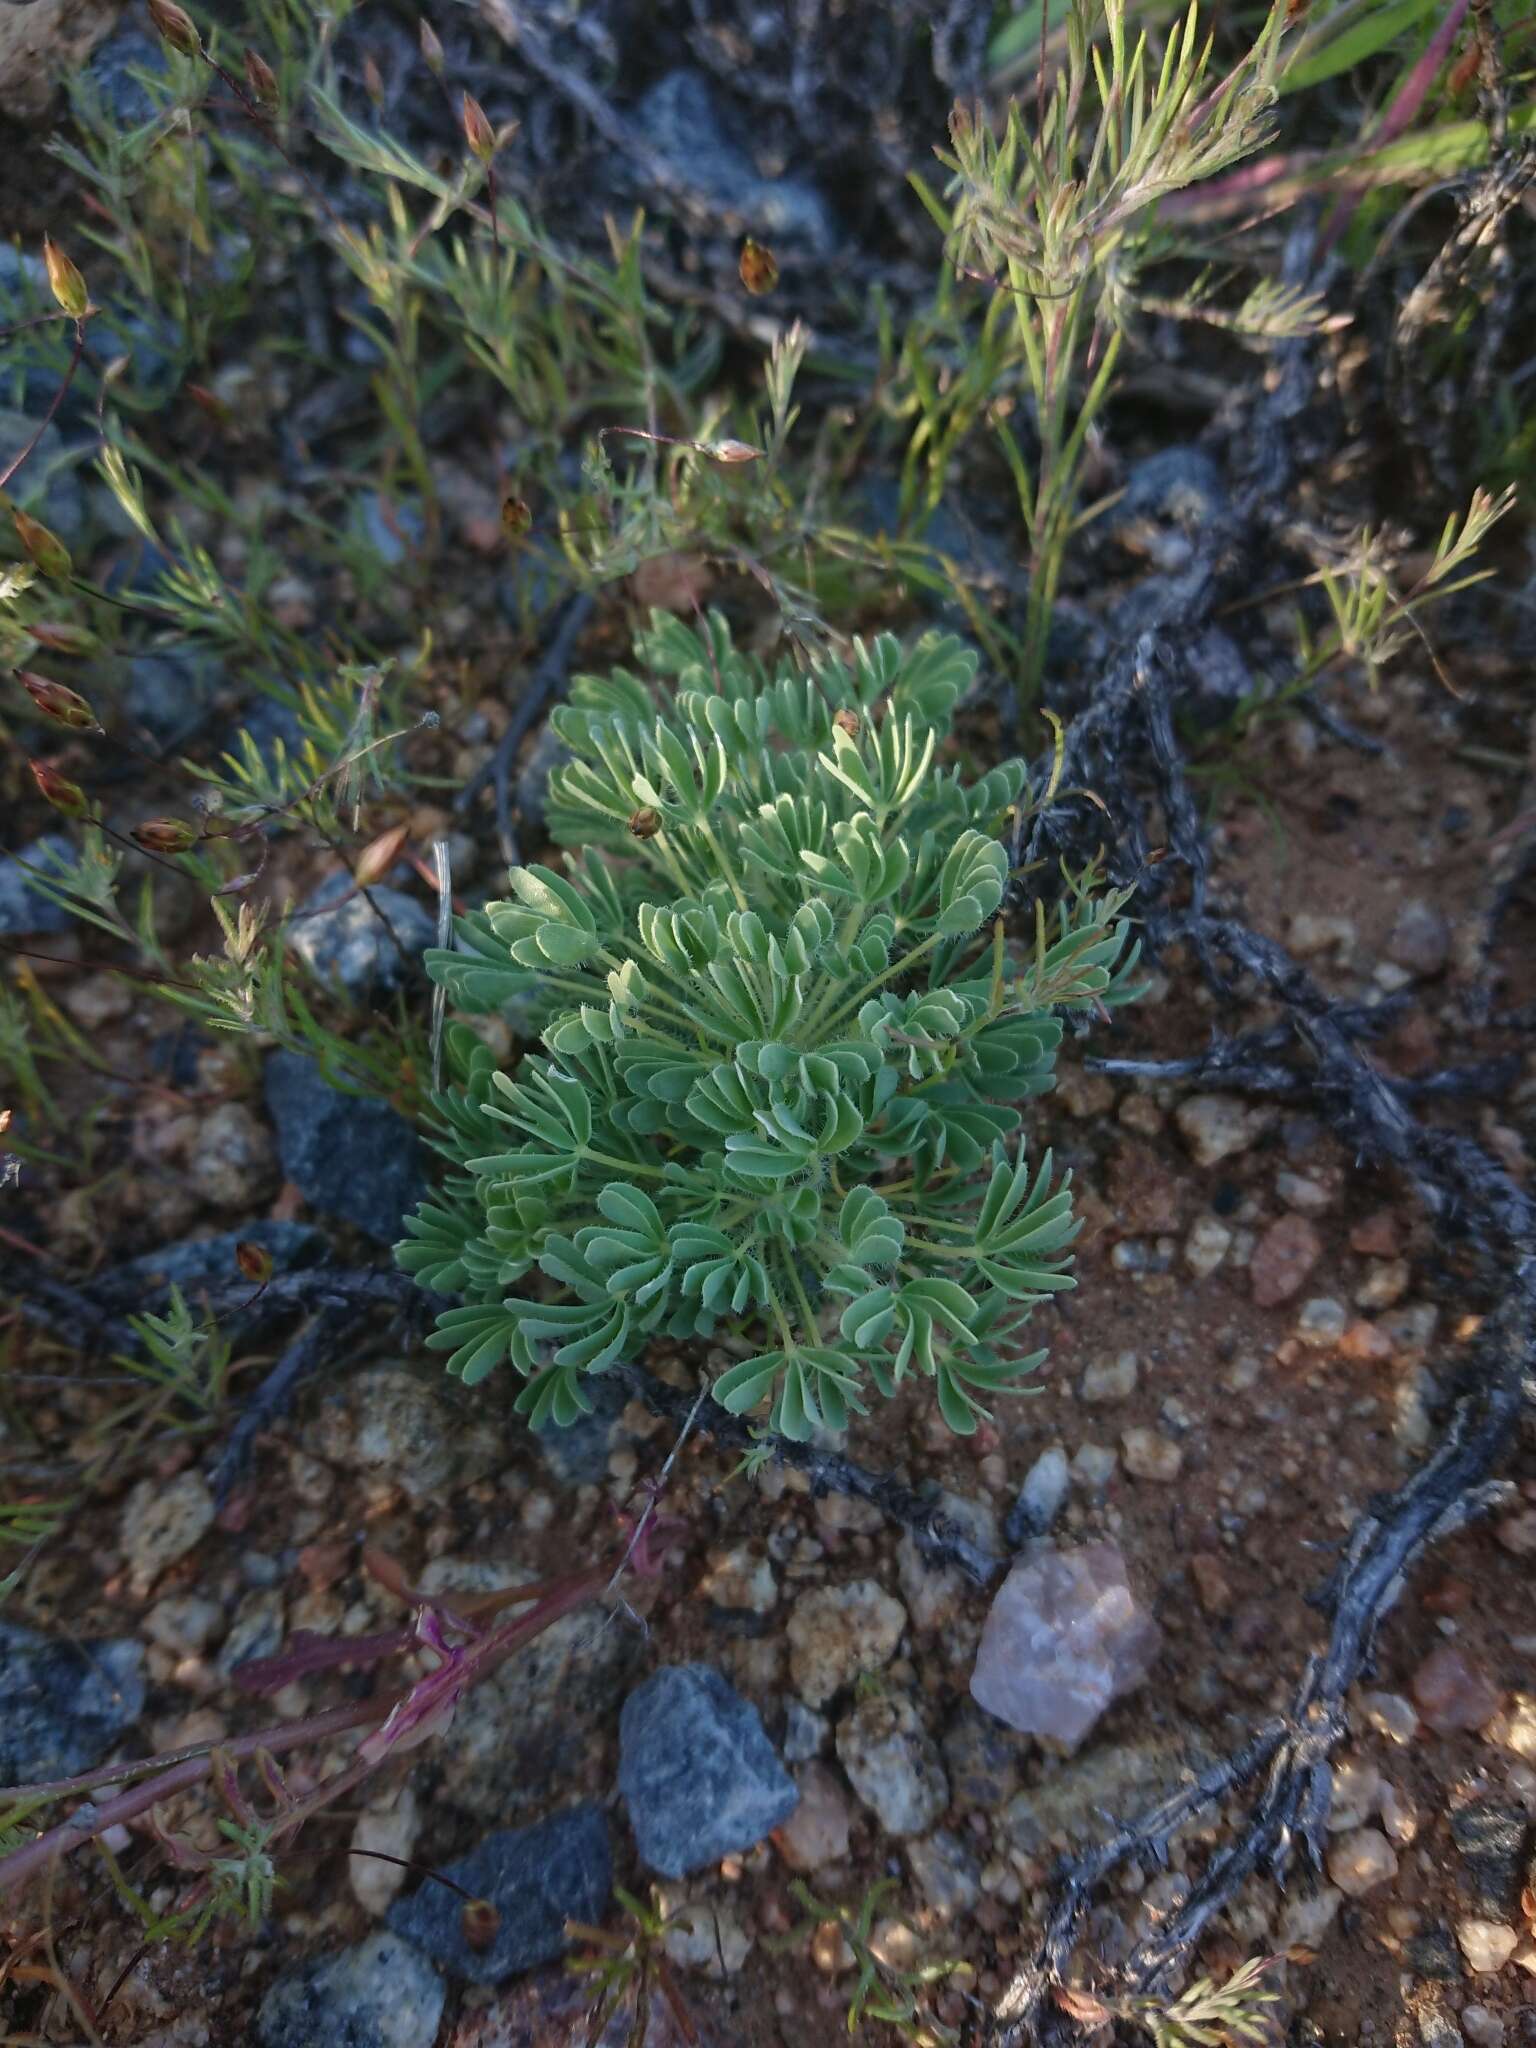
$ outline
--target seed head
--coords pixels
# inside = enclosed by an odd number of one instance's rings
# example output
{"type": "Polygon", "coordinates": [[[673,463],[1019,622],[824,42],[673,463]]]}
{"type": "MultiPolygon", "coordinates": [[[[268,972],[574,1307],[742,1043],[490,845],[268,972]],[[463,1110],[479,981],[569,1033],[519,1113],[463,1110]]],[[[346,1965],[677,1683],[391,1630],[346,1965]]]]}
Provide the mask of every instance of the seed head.
{"type": "Polygon", "coordinates": [[[489,121],[478,101],[466,91],[462,94],[462,123],[466,142],[472,154],[484,165],[490,165],[496,151],[496,137],[489,121]]]}
{"type": "Polygon", "coordinates": [[[186,56],[199,56],[202,46],[198,32],[190,16],[173,0],[147,0],[148,11],[153,25],[162,38],[174,49],[186,56]]]}
{"type": "Polygon", "coordinates": [[[71,622],[33,621],[26,629],[36,643],[52,652],[68,656],[83,656],[95,651],[99,644],[97,636],[85,627],[71,622]]]}
{"type": "Polygon", "coordinates": [[[761,459],[763,451],[741,440],[729,438],[702,444],[705,453],[716,462],[729,465],[746,464],[761,459]]]}
{"type": "Polygon", "coordinates": [[[145,821],[131,828],[130,836],[145,851],[161,854],[175,854],[187,851],[196,843],[199,835],[195,826],[188,822],[174,817],[163,817],[145,821]]]}
{"type": "Polygon", "coordinates": [[[743,285],[750,294],[758,296],[771,292],[779,281],[779,266],[776,258],[769,248],[748,237],[742,247],[739,260],[739,274],[743,285]]]}
{"type": "Polygon", "coordinates": [[[266,111],[275,111],[279,103],[279,90],[276,76],[268,63],[256,50],[248,47],[244,53],[243,63],[247,85],[253,99],[266,111]]]}
{"type": "Polygon", "coordinates": [[[514,495],[508,495],[503,499],[501,507],[501,519],[504,532],[511,541],[521,540],[532,528],[532,514],[526,500],[514,495]]]}
{"type": "Polygon", "coordinates": [[[72,730],[100,730],[99,725],[88,702],[74,690],[36,672],[17,670],[17,678],[39,712],[54,723],[72,730]]]}
{"type": "Polygon", "coordinates": [[[265,1286],[272,1278],[274,1267],[272,1255],[265,1247],[252,1240],[240,1240],[235,1247],[235,1257],[238,1268],[243,1277],[258,1287],[265,1286]]]}
{"type": "Polygon", "coordinates": [[[397,862],[409,836],[409,822],[403,822],[378,835],[363,849],[354,866],[354,878],[359,887],[366,888],[380,881],[397,862]]]}
{"type": "Polygon", "coordinates": [[[846,707],[840,709],[835,713],[832,721],[835,727],[851,739],[857,739],[861,731],[861,721],[857,713],[846,707]]]}
{"type": "Polygon", "coordinates": [[[655,808],[647,806],[636,809],[630,816],[627,822],[629,833],[638,839],[645,840],[655,837],[661,830],[663,822],[661,814],[655,808]]]}
{"type": "Polygon", "coordinates": [[[89,815],[89,804],[85,793],[81,787],[44,763],[33,759],[29,765],[39,792],[48,803],[66,817],[78,819],[89,815]]]}
{"type": "Polygon", "coordinates": [[[478,1898],[465,1901],[461,1915],[461,1928],[466,1945],[474,1951],[483,1951],[489,1948],[499,1932],[501,1915],[496,1905],[489,1899],[478,1898]]]}
{"type": "Polygon", "coordinates": [[[69,257],[46,234],[43,239],[43,255],[50,288],[60,309],[75,320],[81,319],[89,309],[89,296],[82,273],[69,257]]]}
{"type": "Polygon", "coordinates": [[[68,549],[49,528],[18,508],[12,508],[12,516],[17,536],[24,550],[43,576],[56,580],[65,580],[72,574],[72,562],[68,549]]]}

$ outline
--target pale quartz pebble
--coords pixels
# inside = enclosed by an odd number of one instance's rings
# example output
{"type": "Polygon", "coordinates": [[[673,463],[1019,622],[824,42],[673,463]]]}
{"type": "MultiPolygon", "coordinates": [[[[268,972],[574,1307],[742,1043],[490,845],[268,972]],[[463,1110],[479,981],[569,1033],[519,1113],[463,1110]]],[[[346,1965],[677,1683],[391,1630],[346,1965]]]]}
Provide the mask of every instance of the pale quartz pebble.
{"type": "Polygon", "coordinates": [[[1400,1747],[1412,1745],[1418,1732],[1418,1714],[1412,1703],[1400,1694],[1384,1692],[1368,1692],[1363,1696],[1362,1703],[1368,1724],[1372,1729],[1400,1747]]]}
{"type": "Polygon", "coordinates": [[[1160,1644],[1160,1630],[1131,1593],[1123,1556],[1115,1545],[1100,1541],[1071,1550],[1045,1549],[1016,1563],[994,1599],[986,1621],[969,1689],[977,1704],[1020,1732],[1048,1737],[1075,1748],[1114,1699],[1137,1687],[1145,1677],[1160,1644]]]}
{"type": "Polygon", "coordinates": [[[1348,1897],[1362,1897],[1396,1876],[1399,1861],[1391,1845],[1376,1828],[1360,1828],[1338,1838],[1330,1847],[1327,1860],[1328,1874],[1333,1884],[1348,1897]]]}
{"type": "Polygon", "coordinates": [[[1468,1917],[1456,1921],[1457,1939],[1469,1968],[1478,1973],[1496,1974],[1510,1959],[1520,1945],[1520,1936],[1516,1929],[1499,1922],[1476,1917],[1468,1917]]]}
{"type": "Polygon", "coordinates": [[[899,1836],[919,1835],[931,1829],[949,1804],[949,1788],[940,1755],[912,1701],[904,1695],[887,1693],[864,1700],[838,1724],[835,1740],[838,1758],[858,1798],[875,1813],[886,1833],[899,1836]]]}
{"type": "Polygon", "coordinates": [[[1501,2048],[1505,2038],[1505,2028],[1503,2018],[1481,2004],[1469,2004],[1463,2008],[1460,2016],[1463,2035],[1472,2048],[1501,2048]]]}
{"type": "Polygon", "coordinates": [[[1380,1771],[1373,1765],[1359,1758],[1345,1758],[1332,1767],[1331,1801],[1328,1825],[1330,1833],[1346,1832],[1361,1827],[1375,1813],[1382,1782],[1380,1771]]]}
{"type": "Polygon", "coordinates": [[[909,1924],[895,1918],[877,1922],[872,1932],[869,1945],[873,1956],[888,1969],[902,1971],[911,1969],[921,1960],[922,1946],[919,1936],[909,1924]]]}
{"type": "Polygon", "coordinates": [[[1135,1351],[1125,1350],[1112,1359],[1103,1359],[1090,1363],[1085,1370],[1081,1384],[1081,1398],[1089,1404],[1110,1404],[1129,1398],[1136,1388],[1139,1374],[1139,1360],[1135,1351]]]}
{"type": "Polygon", "coordinates": [[[754,1936],[744,1925],[732,1902],[690,1901],[679,1885],[657,1887],[657,1901],[669,1924],[663,1940],[669,1958],[681,1966],[716,1978],[734,1976],[741,1968],[753,1945],[754,1936]]]}
{"type": "Polygon", "coordinates": [[[1389,1781],[1383,1781],[1378,1800],[1378,1810],[1383,1828],[1390,1839],[1400,1847],[1410,1845],[1417,1835],[1419,1824],[1418,1812],[1412,1801],[1389,1781]]]}
{"type": "Polygon", "coordinates": [[[1524,1691],[1514,1693],[1506,1704],[1487,1725],[1484,1731],[1487,1740],[1531,1764],[1536,1764],[1536,1695],[1524,1691]]]}
{"type": "Polygon", "coordinates": [[[387,1801],[363,1810],[354,1825],[347,1865],[349,1887],[357,1901],[372,1918],[383,1918],[411,1873],[400,1865],[411,1858],[421,1824],[416,1796],[407,1784],[387,1801]]]}
{"type": "Polygon", "coordinates": [[[1324,1884],[1309,1894],[1295,1894],[1285,1901],[1275,1942],[1276,1949],[1282,1953],[1294,1948],[1312,1949],[1318,1946],[1336,1918],[1343,1903],[1344,1895],[1336,1886],[1324,1884]]]}
{"type": "Polygon", "coordinates": [[[1513,1955],[1513,1960],[1518,1968],[1536,1977],[1536,1938],[1527,1938],[1518,1946],[1513,1955]]]}
{"type": "Polygon", "coordinates": [[[1232,1231],[1215,1216],[1202,1216],[1192,1225],[1185,1242],[1183,1254],[1186,1265],[1197,1278],[1208,1278],[1222,1263],[1231,1247],[1232,1231]]]}
{"type": "Polygon", "coordinates": [[[1128,1473],[1133,1477],[1150,1483],[1169,1484],[1178,1478],[1182,1469],[1184,1456],[1182,1448],[1170,1438],[1150,1428],[1137,1426],[1122,1432],[1122,1459],[1128,1473]]]}
{"type": "Polygon", "coordinates": [[[772,1839],[786,1863],[796,1871],[809,1872],[842,1859],[848,1854],[850,1823],[849,1804],[835,1776],[825,1765],[814,1761],[803,1764],[793,1774],[801,1798],[794,1811],[774,1832],[772,1839]]]}
{"type": "Polygon", "coordinates": [[[777,1583],[771,1561],[746,1545],[729,1549],[712,1551],[707,1559],[705,1574],[698,1587],[700,1596],[717,1608],[731,1612],[745,1612],[760,1616],[769,1612],[778,1599],[777,1583]]]}
{"type": "Polygon", "coordinates": [[[863,1674],[881,1669],[892,1657],[907,1623],[906,1609],[870,1578],[839,1586],[823,1587],[802,1595],[796,1602],[787,1623],[792,1681],[801,1698],[813,1708],[819,1707],[863,1674]]]}

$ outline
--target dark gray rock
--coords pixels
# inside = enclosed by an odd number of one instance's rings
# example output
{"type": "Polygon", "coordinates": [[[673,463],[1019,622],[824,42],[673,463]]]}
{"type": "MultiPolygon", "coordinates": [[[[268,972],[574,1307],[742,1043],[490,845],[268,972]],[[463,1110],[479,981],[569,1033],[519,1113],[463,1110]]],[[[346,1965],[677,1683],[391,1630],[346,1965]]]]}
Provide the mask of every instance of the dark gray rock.
{"type": "Polygon", "coordinates": [[[276,1981],[263,1999],[256,2024],[261,2048],[426,2048],[436,2040],[446,1996],[445,1987],[426,1959],[395,1934],[380,1931],[336,1955],[314,1961],[276,1981]]]}
{"type": "Polygon", "coordinates": [[[1065,1502],[1070,1486],[1070,1466],[1062,1446],[1052,1446],[1040,1454],[1026,1476],[1019,1494],[1004,1523],[1004,1538],[1010,1550],[1019,1550],[1030,1537],[1041,1537],[1048,1533],[1065,1502]]]}
{"type": "Polygon", "coordinates": [[[628,1393],[618,1381],[604,1377],[587,1375],[582,1388],[592,1402],[592,1411],[565,1428],[549,1421],[534,1431],[540,1453],[555,1476],[568,1485],[604,1484],[608,1476],[608,1460],[613,1448],[619,1417],[627,1403],[628,1393]]]}
{"type": "Polygon", "coordinates": [[[264,1074],[265,1100],[274,1125],[282,1170],[317,1211],[349,1222],[380,1243],[392,1243],[400,1236],[402,1216],[422,1198],[427,1185],[420,1142],[406,1121],[383,1102],[344,1094],[332,1087],[315,1063],[302,1055],[280,1051],[268,1056],[264,1074]]]}
{"type": "Polygon", "coordinates": [[[206,652],[188,651],[176,654],[148,653],[129,657],[121,694],[123,712],[142,736],[163,753],[184,744],[207,720],[215,704],[221,675],[220,667],[206,652]]]}
{"type": "Polygon", "coordinates": [[[647,91],[635,110],[636,123],[644,138],[668,161],[696,195],[719,211],[733,228],[747,228],[770,241],[798,241],[821,253],[830,249],[837,237],[833,214],[819,190],[800,179],[763,177],[736,137],[751,130],[734,111],[723,104],[709,80],[700,72],[684,69],[668,73],[647,91]]]}
{"type": "MultiPolygon", "coordinates": [[[[180,323],[163,310],[150,305],[137,309],[108,309],[102,321],[105,333],[99,338],[105,348],[128,359],[127,387],[141,405],[152,409],[167,404],[180,388],[190,353],[187,335],[180,323]]],[[[216,261],[215,270],[227,268],[216,261]]]]}
{"type": "Polygon", "coordinates": [[[155,99],[134,72],[163,77],[166,69],[165,45],[134,27],[125,26],[96,46],[89,58],[78,89],[98,99],[101,109],[118,126],[137,126],[153,118],[158,108],[155,99]]]}
{"type": "Polygon", "coordinates": [[[108,1270],[92,1281],[92,1295],[112,1308],[152,1306],[175,1285],[189,1298],[204,1289],[218,1289],[237,1283],[240,1277],[235,1255],[239,1242],[254,1242],[271,1254],[276,1274],[313,1266],[324,1254],[327,1242],[322,1232],[310,1225],[259,1218],[246,1227],[203,1238],[177,1241],[108,1270]]]}
{"type": "Polygon", "coordinates": [[[459,1890],[429,1880],[389,1910],[388,1924],[413,1942],[451,1974],[474,1983],[496,1983],[565,1953],[565,1920],[599,1921],[606,1909],[612,1885],[611,1854],[606,1821],[598,1806],[584,1803],[522,1829],[498,1831],[442,1871],[459,1890]],[[473,1948],[465,1938],[463,1891],[492,1903],[499,1917],[494,1938],[485,1948],[473,1948]]]}
{"type": "Polygon", "coordinates": [[[32,887],[27,867],[49,872],[59,859],[73,864],[75,849],[71,840],[63,833],[49,833],[12,854],[0,858],[0,935],[13,936],[32,934],[61,934],[70,930],[74,922],[67,910],[32,887]]]}
{"type": "Polygon", "coordinates": [[[422,903],[387,885],[374,885],[367,896],[357,890],[351,876],[343,871],[328,878],[300,906],[284,930],[285,943],[322,981],[337,983],[354,999],[395,989],[435,938],[436,920],[422,903]],[[380,919],[381,910],[395,936],[380,919]]]}
{"type": "Polygon", "coordinates": [[[701,1663],[663,1667],[627,1698],[621,1715],[619,1789],[624,1797],[642,1860],[661,1875],[676,1879],[759,1843],[795,1809],[799,1793],[768,1740],[756,1709],[740,1697],[720,1673],[701,1663]]]}
{"type": "Polygon", "coordinates": [[[1514,1800],[1480,1796],[1453,1807],[1450,1813],[1450,1831],[1462,1863],[1458,1890],[1468,1912],[1496,1920],[1512,1920],[1515,1916],[1522,1887],[1525,1846],[1530,1824],[1523,1806],[1514,1800]]]}
{"type": "Polygon", "coordinates": [[[78,1774],[95,1766],[142,1712],[145,1694],[142,1646],[129,1638],[76,1642],[50,1638],[21,1625],[0,1620],[0,1783],[11,1784],[78,1774]]]}
{"type": "Polygon", "coordinates": [[[1403,1953],[1408,1966],[1416,1976],[1430,1981],[1450,1983],[1459,1981],[1463,1975],[1463,1962],[1458,1943],[1448,1926],[1436,1924],[1405,1940],[1403,1953]]]}
{"type": "Polygon", "coordinates": [[[54,378],[49,386],[50,396],[34,410],[18,410],[7,404],[0,404],[0,467],[6,464],[38,434],[34,450],[10,487],[12,496],[22,509],[47,526],[67,547],[76,547],[84,538],[86,526],[86,503],[75,460],[55,420],[38,429],[59,382],[54,378]]]}
{"type": "MultiPolygon", "coordinates": [[[[270,770],[276,767],[279,751],[290,761],[300,761],[305,743],[305,733],[297,711],[288,703],[275,697],[263,694],[242,711],[239,722],[241,732],[249,734],[261,758],[270,770]]],[[[228,749],[240,759],[243,755],[243,747],[233,746],[228,749]]]]}
{"type": "Polygon", "coordinates": [[[1135,520],[1152,519],[1181,529],[1188,534],[1196,534],[1225,508],[1227,498],[1220,468],[1211,456],[1196,446],[1177,445],[1161,451],[1133,465],[1122,496],[1108,516],[1113,527],[1135,520]]]}
{"type": "Polygon", "coordinates": [[[1385,950],[1388,960],[1417,976],[1428,979],[1442,972],[1450,957],[1451,931],[1445,915],[1434,905],[1423,899],[1412,899],[1401,907],[1390,933],[1385,950]]]}
{"type": "Polygon", "coordinates": [[[519,770],[515,786],[516,805],[520,816],[529,827],[542,830],[545,824],[550,777],[555,770],[566,765],[572,758],[570,750],[552,729],[546,724],[519,770]]]}

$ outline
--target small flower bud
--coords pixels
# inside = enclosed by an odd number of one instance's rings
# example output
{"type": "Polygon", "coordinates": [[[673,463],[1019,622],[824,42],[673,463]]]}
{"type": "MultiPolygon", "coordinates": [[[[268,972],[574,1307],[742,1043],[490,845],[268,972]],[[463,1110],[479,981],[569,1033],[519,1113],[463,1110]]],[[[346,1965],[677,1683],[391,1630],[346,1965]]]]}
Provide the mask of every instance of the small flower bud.
{"type": "Polygon", "coordinates": [[[661,815],[656,809],[647,806],[636,809],[627,820],[628,830],[637,839],[646,840],[654,837],[661,830],[663,822],[661,815]]]}
{"type": "Polygon", "coordinates": [[[365,53],[362,64],[362,74],[364,86],[370,100],[376,109],[383,106],[386,96],[386,90],[382,74],[371,53],[365,53]]]}
{"type": "Polygon", "coordinates": [[[234,413],[228,402],[203,385],[189,382],[185,387],[189,395],[208,419],[221,429],[227,431],[235,425],[234,413]]]}
{"type": "Polygon", "coordinates": [[[443,47],[438,37],[426,19],[422,18],[419,24],[419,36],[421,55],[429,71],[437,78],[442,78],[445,68],[445,59],[443,47]]]}
{"type": "Polygon", "coordinates": [[[241,1275],[257,1287],[265,1286],[272,1278],[274,1267],[272,1255],[265,1247],[252,1240],[239,1240],[235,1247],[235,1259],[241,1275]]]}
{"type": "Polygon", "coordinates": [[[268,111],[275,111],[279,103],[279,90],[276,76],[271,67],[257,51],[249,47],[245,50],[243,61],[246,82],[252,97],[261,108],[268,111]]]}
{"type": "Polygon", "coordinates": [[[66,817],[83,818],[89,814],[89,804],[85,793],[80,786],[40,761],[32,760],[29,765],[39,792],[48,803],[66,817]]]}
{"type": "Polygon", "coordinates": [[[739,273],[743,287],[754,296],[767,294],[775,288],[779,279],[779,266],[776,258],[770,249],[748,237],[743,244],[739,261],[739,273]]]}
{"type": "Polygon", "coordinates": [[[190,16],[173,0],[146,0],[152,24],[165,42],[183,55],[194,56],[200,54],[202,46],[198,32],[190,16]]]}
{"type": "Polygon", "coordinates": [[[175,854],[187,851],[196,843],[199,836],[196,828],[188,822],[174,817],[163,817],[145,821],[131,828],[130,836],[144,851],[161,854],[175,854]]]}
{"type": "Polygon", "coordinates": [[[82,273],[74,263],[46,234],[43,239],[43,255],[49,283],[54,297],[61,310],[75,320],[82,318],[89,308],[89,296],[82,273]]]}
{"type": "Polygon", "coordinates": [[[490,122],[478,102],[466,90],[462,96],[462,122],[466,142],[471,152],[482,164],[490,165],[496,151],[496,138],[490,122]]]}
{"type": "Polygon", "coordinates": [[[705,453],[714,461],[724,464],[745,464],[761,459],[763,451],[738,439],[728,438],[709,443],[701,444],[705,453]]]}
{"type": "Polygon", "coordinates": [[[17,678],[39,712],[57,724],[72,730],[99,730],[98,723],[88,702],[74,690],[36,672],[17,670],[17,678]]]}
{"type": "Polygon", "coordinates": [[[84,656],[97,650],[99,643],[97,636],[86,627],[69,622],[46,621],[34,621],[25,628],[37,645],[54,653],[70,656],[84,656]]]}
{"type": "Polygon", "coordinates": [[[526,501],[514,495],[508,495],[503,499],[501,507],[501,519],[504,532],[510,540],[517,541],[527,535],[532,525],[532,513],[526,501]]]}
{"type": "Polygon", "coordinates": [[[17,536],[24,550],[42,575],[57,580],[67,579],[72,574],[72,562],[68,549],[50,529],[18,508],[12,508],[12,516],[17,536]]]}
{"type": "Polygon", "coordinates": [[[857,713],[846,707],[838,710],[833,717],[833,725],[851,739],[858,739],[861,729],[861,721],[857,713]]]}
{"type": "Polygon", "coordinates": [[[409,823],[401,823],[377,836],[363,849],[354,866],[354,879],[359,887],[366,888],[378,883],[397,862],[409,836],[409,823]]]}
{"type": "Polygon", "coordinates": [[[488,1949],[495,1940],[500,1928],[501,1913],[490,1899],[478,1898],[466,1901],[461,1911],[461,1929],[465,1943],[472,1950],[480,1952],[488,1949]]]}

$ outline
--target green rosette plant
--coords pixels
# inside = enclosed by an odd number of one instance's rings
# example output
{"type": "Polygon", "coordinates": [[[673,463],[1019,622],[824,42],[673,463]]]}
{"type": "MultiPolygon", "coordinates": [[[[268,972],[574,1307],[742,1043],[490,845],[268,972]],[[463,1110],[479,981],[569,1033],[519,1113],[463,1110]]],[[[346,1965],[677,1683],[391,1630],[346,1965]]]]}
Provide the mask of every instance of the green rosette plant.
{"type": "Polygon", "coordinates": [[[964,1434],[1045,1355],[1023,1349],[1020,1331],[1040,1299],[1070,1286],[1071,1178],[1027,1153],[1020,1105],[1051,1087],[1063,1011],[1112,1006],[1135,993],[1122,896],[1070,877],[1051,916],[1037,905],[1031,944],[1009,949],[999,916],[1010,871],[998,834],[1026,793],[1024,764],[1010,760],[972,782],[937,757],[976,657],[952,636],[853,643],[850,656],[767,669],[712,615],[697,630],[657,613],[631,670],[578,678],[552,722],[573,758],[552,777],[548,818],[567,865],[513,868],[509,896],[459,920],[457,948],[428,954],[429,970],[459,1012],[536,1012],[544,1047],[506,1072],[467,1023],[450,1025],[445,1047],[452,1084],[436,1095],[440,1146],[455,1171],[409,1222],[398,1260],[426,1286],[458,1296],[429,1340],[468,1383],[507,1360],[527,1380],[516,1405],[532,1421],[569,1422],[591,1407],[586,1381],[658,1338],[711,1341],[730,1361],[713,1381],[713,1397],[736,1414],[768,1407],[773,1428],[801,1440],[917,1376],[930,1381],[948,1426],[964,1434]]]}

